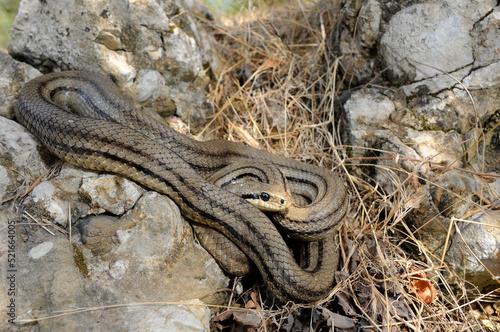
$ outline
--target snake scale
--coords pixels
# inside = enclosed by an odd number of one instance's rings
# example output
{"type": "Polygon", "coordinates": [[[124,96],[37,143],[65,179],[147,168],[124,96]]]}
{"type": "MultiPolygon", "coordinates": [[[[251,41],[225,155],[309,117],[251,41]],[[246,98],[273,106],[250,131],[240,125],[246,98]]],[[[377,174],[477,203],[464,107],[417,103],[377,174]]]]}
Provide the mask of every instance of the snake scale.
{"type": "Polygon", "coordinates": [[[279,299],[307,303],[315,302],[326,296],[334,284],[334,273],[338,263],[338,256],[332,234],[347,211],[347,193],[340,176],[323,168],[276,155],[233,142],[222,140],[200,142],[179,133],[146,113],[137,111],[124,98],[111,78],[96,73],[68,71],[43,75],[27,83],[20,93],[16,111],[17,120],[36,136],[55,155],[71,164],[91,170],[112,172],[129,178],[151,189],[167,195],[177,203],[183,215],[196,222],[213,228],[228,238],[254,262],[268,286],[279,299]],[[260,210],[240,197],[207,181],[210,176],[236,163],[244,163],[258,167],[259,163],[274,165],[281,172],[292,193],[311,198],[307,206],[291,205],[285,217],[280,217],[277,226],[260,210]],[[295,260],[278,228],[285,227],[290,236],[317,241],[318,261],[313,269],[302,268],[295,260]]]}

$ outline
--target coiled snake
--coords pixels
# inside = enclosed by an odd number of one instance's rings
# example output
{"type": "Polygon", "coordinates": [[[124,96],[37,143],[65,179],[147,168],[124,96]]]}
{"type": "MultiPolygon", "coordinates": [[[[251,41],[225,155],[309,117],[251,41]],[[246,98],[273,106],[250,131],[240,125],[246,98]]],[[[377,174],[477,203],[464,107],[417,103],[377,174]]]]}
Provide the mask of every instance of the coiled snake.
{"type": "Polygon", "coordinates": [[[149,188],[167,195],[175,201],[187,218],[215,229],[223,234],[241,249],[256,265],[267,285],[278,298],[310,303],[319,300],[327,294],[333,285],[338,259],[332,233],[347,211],[347,194],[340,177],[326,169],[278,156],[230,141],[218,140],[199,142],[179,133],[152,117],[136,110],[125,100],[115,84],[107,77],[93,73],[72,71],[44,75],[27,83],[20,93],[16,111],[17,120],[39,138],[48,149],[60,158],[74,165],[93,170],[113,172],[129,178],[149,188]],[[207,181],[208,177],[236,163],[244,163],[258,168],[259,163],[274,165],[283,175],[291,193],[309,197],[311,203],[303,207],[292,203],[285,216],[279,218],[282,225],[275,226],[264,213],[240,197],[207,181]],[[317,242],[319,260],[312,270],[301,268],[292,255],[277,227],[285,227],[291,236],[317,242]]]}

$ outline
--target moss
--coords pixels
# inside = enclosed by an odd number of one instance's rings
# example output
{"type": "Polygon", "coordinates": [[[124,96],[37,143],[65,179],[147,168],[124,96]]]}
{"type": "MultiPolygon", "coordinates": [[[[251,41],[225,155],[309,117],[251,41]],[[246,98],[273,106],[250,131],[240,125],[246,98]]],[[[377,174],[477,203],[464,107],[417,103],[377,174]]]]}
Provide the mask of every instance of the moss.
{"type": "Polygon", "coordinates": [[[434,125],[432,126],[428,124],[429,122],[428,118],[423,115],[421,115],[420,118],[421,118],[423,130],[428,131],[443,131],[443,128],[438,125],[434,125]]]}
{"type": "Polygon", "coordinates": [[[74,257],[75,264],[85,278],[89,279],[89,273],[83,254],[74,243],[73,245],[74,257]]]}

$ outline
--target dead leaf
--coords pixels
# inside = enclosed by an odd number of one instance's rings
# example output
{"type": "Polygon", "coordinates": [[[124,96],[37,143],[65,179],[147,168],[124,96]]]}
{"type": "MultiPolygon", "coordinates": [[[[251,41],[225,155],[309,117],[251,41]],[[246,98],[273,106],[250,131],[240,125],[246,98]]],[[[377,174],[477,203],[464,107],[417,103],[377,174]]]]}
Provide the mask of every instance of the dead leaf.
{"type": "Polygon", "coordinates": [[[248,309],[253,309],[260,310],[261,308],[257,300],[257,297],[255,292],[251,292],[250,296],[250,300],[245,304],[245,308],[248,309]]]}
{"type": "Polygon", "coordinates": [[[356,312],[349,303],[346,297],[346,295],[338,293],[337,296],[336,295],[339,304],[342,308],[345,313],[350,316],[355,316],[356,314],[356,312]]]}
{"type": "Polygon", "coordinates": [[[405,207],[408,208],[412,208],[416,209],[420,207],[420,204],[425,197],[425,193],[422,191],[420,191],[413,195],[411,199],[407,202],[405,207]]]}
{"type": "Polygon", "coordinates": [[[322,318],[326,321],[328,327],[340,329],[351,329],[355,327],[356,321],[353,319],[333,312],[326,308],[322,307],[317,307],[317,311],[321,313],[322,318]]]}
{"type": "Polygon", "coordinates": [[[280,61],[276,59],[271,57],[261,65],[260,69],[263,71],[270,68],[273,68],[279,65],[280,63],[280,61]]]}
{"type": "Polygon", "coordinates": [[[247,328],[257,328],[263,324],[262,317],[258,312],[249,310],[231,309],[218,315],[213,318],[213,323],[216,331],[222,331],[229,328],[239,326],[243,326],[247,328]]]}
{"type": "MultiPolygon", "coordinates": [[[[423,301],[424,303],[429,304],[435,300],[437,293],[435,288],[430,282],[427,278],[425,272],[422,271],[409,277],[411,284],[409,288],[409,293],[413,295],[423,301]]],[[[418,272],[420,270],[414,270],[414,272],[418,272]]]]}

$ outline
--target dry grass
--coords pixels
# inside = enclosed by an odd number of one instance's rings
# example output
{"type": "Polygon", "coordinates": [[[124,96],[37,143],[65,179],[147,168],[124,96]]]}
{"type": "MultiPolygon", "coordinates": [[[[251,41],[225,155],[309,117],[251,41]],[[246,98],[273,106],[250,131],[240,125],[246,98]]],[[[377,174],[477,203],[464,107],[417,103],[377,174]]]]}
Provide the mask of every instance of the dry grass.
{"type": "MultiPolygon", "coordinates": [[[[336,98],[351,86],[340,70],[337,56],[339,8],[333,2],[319,3],[299,2],[288,2],[286,6],[263,13],[254,8],[244,10],[229,24],[224,25],[208,22],[217,40],[221,58],[225,64],[225,71],[218,73],[219,81],[212,87],[211,98],[216,108],[216,113],[210,125],[211,135],[238,141],[279,154],[317,164],[343,172],[352,196],[351,213],[341,232],[341,246],[343,261],[338,277],[339,282],[329,298],[313,309],[294,304],[283,307],[271,307],[253,294],[247,296],[247,307],[255,308],[259,330],[283,329],[289,331],[308,327],[314,330],[327,330],[332,311],[353,319],[357,327],[352,330],[408,331],[486,331],[498,321],[498,317],[477,318],[479,310],[490,302],[498,302],[499,291],[482,295],[424,245],[405,223],[405,218],[423,190],[416,181],[418,169],[431,163],[398,156],[390,151],[377,151],[384,157],[368,162],[360,158],[347,158],[351,151],[362,148],[344,145],[336,98]],[[436,300],[429,304],[415,297],[410,291],[422,275],[422,271],[426,273],[437,294],[436,300]],[[374,166],[384,170],[393,181],[395,192],[385,193],[369,175],[374,166]]],[[[444,170],[440,174],[451,169],[435,163],[444,170]]],[[[477,208],[484,208],[480,199],[477,208]]],[[[464,176],[479,176],[464,172],[464,176]]]]}

